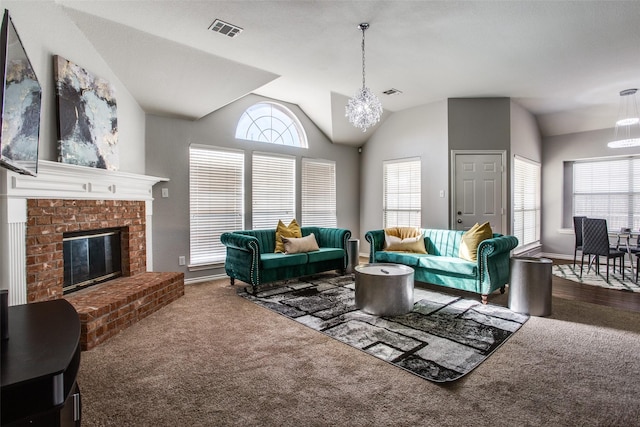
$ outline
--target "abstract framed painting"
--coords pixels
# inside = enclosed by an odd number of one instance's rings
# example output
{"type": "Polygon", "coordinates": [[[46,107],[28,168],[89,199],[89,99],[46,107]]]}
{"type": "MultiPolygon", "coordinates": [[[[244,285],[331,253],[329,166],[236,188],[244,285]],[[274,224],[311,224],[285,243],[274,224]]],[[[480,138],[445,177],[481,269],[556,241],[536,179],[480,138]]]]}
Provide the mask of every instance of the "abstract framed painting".
{"type": "Polygon", "coordinates": [[[105,79],[93,75],[86,70],[61,56],[54,55],[54,76],[56,84],[57,111],[58,117],[58,153],[60,162],[110,170],[118,170],[119,166],[117,114],[117,107],[114,86],[105,79]]]}

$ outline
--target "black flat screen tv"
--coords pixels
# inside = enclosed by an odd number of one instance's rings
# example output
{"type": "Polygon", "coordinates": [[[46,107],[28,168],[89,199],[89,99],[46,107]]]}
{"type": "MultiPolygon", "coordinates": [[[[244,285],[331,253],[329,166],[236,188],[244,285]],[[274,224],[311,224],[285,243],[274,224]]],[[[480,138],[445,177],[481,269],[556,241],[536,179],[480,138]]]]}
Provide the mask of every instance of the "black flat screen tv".
{"type": "Polygon", "coordinates": [[[2,109],[0,119],[1,128],[0,132],[0,165],[18,173],[35,176],[37,173],[42,89],[9,14],[5,8],[1,31],[0,59],[2,64],[3,78],[1,85],[1,93],[2,109]]]}

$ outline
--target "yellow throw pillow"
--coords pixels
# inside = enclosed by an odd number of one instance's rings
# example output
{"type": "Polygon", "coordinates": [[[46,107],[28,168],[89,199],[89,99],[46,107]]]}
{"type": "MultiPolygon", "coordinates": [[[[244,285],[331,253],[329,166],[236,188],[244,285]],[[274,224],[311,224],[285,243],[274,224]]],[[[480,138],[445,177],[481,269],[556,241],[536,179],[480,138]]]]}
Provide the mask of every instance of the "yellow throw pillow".
{"type": "Polygon", "coordinates": [[[412,237],[420,236],[421,232],[419,228],[413,227],[392,227],[384,229],[385,233],[385,237],[387,235],[398,237],[401,239],[412,237]]]}
{"type": "Polygon", "coordinates": [[[385,234],[385,251],[404,252],[418,253],[425,254],[427,253],[424,242],[424,237],[420,234],[414,237],[408,237],[403,239],[399,237],[385,234]]]}
{"type": "Polygon", "coordinates": [[[470,229],[463,234],[459,252],[459,257],[469,261],[477,261],[477,248],[480,243],[485,240],[493,237],[493,233],[488,221],[482,224],[483,225],[476,224],[470,229]]]}
{"type": "Polygon", "coordinates": [[[309,235],[301,238],[286,237],[282,237],[283,242],[285,250],[285,254],[290,254],[303,253],[313,251],[318,251],[319,249],[314,233],[310,233],[309,235]]]}
{"type": "Polygon", "coordinates": [[[287,227],[280,219],[276,229],[275,244],[275,253],[284,253],[285,251],[284,245],[282,239],[283,237],[302,238],[300,227],[294,218],[287,227]]]}

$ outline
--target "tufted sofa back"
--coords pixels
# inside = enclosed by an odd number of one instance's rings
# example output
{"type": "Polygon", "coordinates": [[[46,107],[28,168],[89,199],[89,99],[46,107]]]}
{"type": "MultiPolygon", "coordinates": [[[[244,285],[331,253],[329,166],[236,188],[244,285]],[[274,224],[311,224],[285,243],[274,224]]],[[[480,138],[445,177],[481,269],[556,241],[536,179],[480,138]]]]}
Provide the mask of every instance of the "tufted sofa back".
{"type": "MultiPolygon", "coordinates": [[[[235,231],[235,233],[256,237],[258,241],[259,248],[261,253],[273,253],[275,250],[275,229],[259,229],[257,230],[247,230],[235,231]]],[[[312,227],[301,227],[301,232],[303,237],[309,235],[310,233],[314,233],[319,244],[319,228],[311,226],[312,227]]]]}

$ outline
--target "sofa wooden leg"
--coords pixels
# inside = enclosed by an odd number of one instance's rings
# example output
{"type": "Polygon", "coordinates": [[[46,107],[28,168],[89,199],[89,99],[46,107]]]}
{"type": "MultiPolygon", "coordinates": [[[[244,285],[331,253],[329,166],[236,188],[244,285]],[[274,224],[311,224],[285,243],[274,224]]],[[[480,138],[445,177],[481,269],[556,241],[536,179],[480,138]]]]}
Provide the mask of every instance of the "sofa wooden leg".
{"type": "Polygon", "coordinates": [[[481,298],[482,304],[488,304],[488,296],[487,294],[483,294],[482,296],[481,294],[481,298]]]}
{"type": "Polygon", "coordinates": [[[500,289],[500,293],[503,294],[504,294],[506,290],[505,286],[502,286],[500,289]]]}
{"type": "Polygon", "coordinates": [[[230,285],[233,286],[235,285],[235,278],[231,277],[230,278],[230,285]]]}

